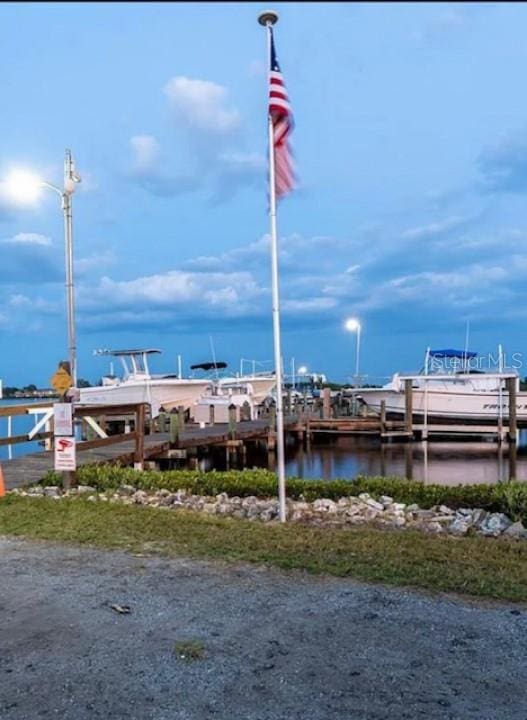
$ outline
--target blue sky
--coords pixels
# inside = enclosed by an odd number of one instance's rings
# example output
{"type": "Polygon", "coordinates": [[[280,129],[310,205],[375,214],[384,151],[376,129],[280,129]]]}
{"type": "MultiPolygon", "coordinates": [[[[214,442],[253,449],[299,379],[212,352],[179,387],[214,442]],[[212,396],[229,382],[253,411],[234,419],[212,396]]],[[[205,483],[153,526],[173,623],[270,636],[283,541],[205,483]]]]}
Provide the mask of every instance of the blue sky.
{"type": "MultiPolygon", "coordinates": [[[[66,354],[62,219],[57,196],[47,192],[34,207],[15,207],[2,192],[2,180],[13,167],[30,168],[59,185],[64,147],[72,147],[83,182],[74,198],[74,221],[79,375],[95,381],[108,365],[91,354],[99,347],[154,346],[164,350],[155,370],[174,370],[178,352],[186,365],[209,359],[211,335],[219,358],[238,368],[240,357],[272,360],[269,244],[267,235],[265,35],[255,19],[262,6],[253,3],[15,4],[0,4],[0,67],[3,111],[0,115],[0,374],[6,384],[45,383],[66,354]]],[[[280,204],[279,220],[284,357],[341,381],[353,374],[355,337],[343,330],[343,320],[352,314],[362,319],[362,371],[374,377],[419,367],[426,346],[463,346],[466,322],[470,321],[472,349],[493,353],[500,341],[509,354],[525,351],[527,252],[527,96],[525,92],[527,9],[526,4],[390,4],[276,3],[281,18],[274,38],[297,122],[292,138],[300,187],[280,204]]]]}

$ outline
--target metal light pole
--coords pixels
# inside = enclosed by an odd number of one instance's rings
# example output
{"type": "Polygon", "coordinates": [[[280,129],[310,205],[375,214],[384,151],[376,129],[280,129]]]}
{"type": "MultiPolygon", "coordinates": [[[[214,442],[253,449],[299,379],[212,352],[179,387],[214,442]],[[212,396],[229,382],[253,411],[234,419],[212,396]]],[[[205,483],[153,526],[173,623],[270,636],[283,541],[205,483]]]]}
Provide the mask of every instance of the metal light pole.
{"type": "Polygon", "coordinates": [[[360,383],[359,365],[360,367],[360,352],[361,330],[361,325],[359,324],[357,329],[356,346],[356,384],[360,383]]]}
{"type": "Polygon", "coordinates": [[[361,326],[360,322],[355,318],[349,318],[345,323],[345,329],[351,332],[356,332],[356,346],[355,369],[355,384],[358,385],[359,381],[360,357],[361,326]]]}
{"type": "Polygon", "coordinates": [[[15,171],[7,178],[6,187],[7,192],[18,202],[32,202],[37,199],[39,188],[49,188],[60,196],[64,218],[65,248],[65,276],[67,319],[68,349],[71,376],[75,387],[77,382],[74,293],[73,270],[72,212],[72,197],[76,184],[82,180],[75,170],[71,151],[66,148],[64,163],[64,181],[62,189],[46,181],[43,181],[31,173],[23,170],[15,171]]]}
{"type": "Polygon", "coordinates": [[[41,182],[40,185],[56,192],[61,198],[64,221],[65,253],[65,277],[67,320],[68,354],[71,375],[74,388],[77,384],[77,363],[75,317],[73,258],[72,215],[72,195],[75,189],[75,185],[81,181],[80,176],[76,173],[71,151],[66,148],[64,163],[64,183],[63,190],[47,182],[41,182]]]}

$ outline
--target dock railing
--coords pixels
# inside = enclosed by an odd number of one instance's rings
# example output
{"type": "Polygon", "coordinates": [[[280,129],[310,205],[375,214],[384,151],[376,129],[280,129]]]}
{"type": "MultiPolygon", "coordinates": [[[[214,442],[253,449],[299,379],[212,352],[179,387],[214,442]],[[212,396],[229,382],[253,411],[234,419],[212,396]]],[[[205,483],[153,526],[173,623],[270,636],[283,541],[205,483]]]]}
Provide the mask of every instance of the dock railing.
{"type": "MultiPolygon", "coordinates": [[[[134,464],[142,465],[144,456],[144,441],[146,424],[150,414],[150,406],[145,403],[96,406],[74,405],[74,425],[76,429],[76,435],[80,434],[81,438],[77,444],[77,450],[86,450],[99,448],[124,442],[134,441],[134,464]],[[107,421],[114,421],[122,420],[125,432],[107,435],[107,421]],[[91,439],[82,440],[82,436],[91,435],[91,439]],[[131,430],[130,419],[134,420],[134,429],[131,430]]],[[[0,447],[8,447],[8,459],[12,459],[12,449],[14,445],[44,440],[46,450],[53,450],[54,430],[54,407],[52,403],[0,406],[0,419],[7,418],[7,435],[0,438],[0,447]],[[22,417],[33,418],[33,424],[31,428],[23,433],[13,431],[14,420],[22,417]]]]}

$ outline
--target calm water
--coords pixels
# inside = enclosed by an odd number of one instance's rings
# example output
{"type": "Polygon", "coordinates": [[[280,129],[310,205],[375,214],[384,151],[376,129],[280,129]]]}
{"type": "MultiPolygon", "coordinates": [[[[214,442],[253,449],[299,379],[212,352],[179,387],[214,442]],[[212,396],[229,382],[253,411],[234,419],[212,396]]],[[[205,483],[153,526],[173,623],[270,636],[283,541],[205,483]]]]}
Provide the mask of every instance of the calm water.
{"type": "MultiPolygon", "coordinates": [[[[507,480],[512,477],[527,481],[527,431],[521,431],[518,447],[504,445],[500,447],[494,442],[428,442],[381,444],[379,439],[367,436],[347,436],[313,443],[308,451],[297,445],[287,446],[286,471],[289,476],[317,479],[352,478],[359,474],[368,475],[383,475],[409,477],[429,483],[449,484],[470,483],[493,483],[507,480]]],[[[199,459],[199,467],[204,470],[226,468],[225,450],[218,450],[199,459]]],[[[265,449],[249,449],[247,460],[247,467],[262,467],[274,469],[265,449]]],[[[13,417],[12,435],[27,433],[35,423],[31,416],[13,417]]],[[[13,457],[42,448],[37,442],[13,445],[13,457]]],[[[7,437],[7,419],[0,417],[0,437],[7,437]]],[[[25,400],[2,400],[0,405],[29,403],[25,400]]],[[[8,458],[8,447],[0,447],[0,461],[8,458]]]]}
{"type": "MultiPolygon", "coordinates": [[[[35,416],[27,415],[12,417],[12,435],[21,435],[29,432],[35,424],[35,416]]],[[[15,457],[39,450],[41,446],[36,442],[23,443],[12,446],[12,456],[15,457]]],[[[0,401],[0,407],[5,405],[36,404],[47,403],[46,399],[36,399],[32,400],[28,399],[5,399],[0,401]]],[[[0,418],[0,439],[8,436],[8,418],[0,418]]],[[[7,446],[0,446],[0,460],[6,460],[9,456],[9,451],[7,446]]],[[[53,400],[49,402],[52,404],[53,400]]]]}
{"type": "MultiPolygon", "coordinates": [[[[309,451],[297,446],[288,446],[286,457],[286,475],[315,479],[354,478],[357,474],[408,477],[430,483],[457,485],[461,483],[494,483],[507,480],[513,477],[527,481],[527,433],[523,430],[517,448],[507,445],[499,446],[494,442],[427,442],[381,444],[380,440],[372,437],[347,436],[311,445],[309,451]]],[[[247,467],[275,467],[269,463],[266,450],[248,452],[247,467]]],[[[224,469],[226,465],[224,452],[216,452],[213,457],[203,458],[198,465],[203,469],[224,469]]]]}

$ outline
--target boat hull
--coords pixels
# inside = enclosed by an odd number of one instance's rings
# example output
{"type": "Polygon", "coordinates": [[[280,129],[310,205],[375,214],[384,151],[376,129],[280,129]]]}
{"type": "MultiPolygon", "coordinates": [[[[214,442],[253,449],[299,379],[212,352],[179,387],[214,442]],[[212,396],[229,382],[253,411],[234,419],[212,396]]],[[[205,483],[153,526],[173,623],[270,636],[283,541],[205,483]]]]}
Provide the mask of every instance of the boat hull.
{"type": "Polygon", "coordinates": [[[172,379],[162,380],[153,379],[147,382],[141,381],[127,381],[114,385],[80,389],[80,403],[87,405],[107,405],[145,403],[151,405],[152,417],[156,417],[162,408],[168,411],[181,406],[186,410],[193,406],[210,385],[209,381],[172,379]]]}
{"type": "MultiPolygon", "coordinates": [[[[502,392],[501,405],[502,410],[500,414],[500,398],[498,392],[447,392],[430,389],[426,392],[422,389],[412,389],[412,410],[414,416],[422,417],[426,414],[429,421],[438,421],[497,422],[501,415],[504,420],[508,420],[509,408],[508,392],[502,392]]],[[[377,413],[381,412],[381,401],[385,402],[387,416],[398,418],[403,417],[405,413],[405,394],[401,391],[386,389],[364,389],[357,395],[367,406],[371,410],[377,413]]],[[[517,420],[527,421],[527,392],[518,392],[516,399],[517,420]]]]}

